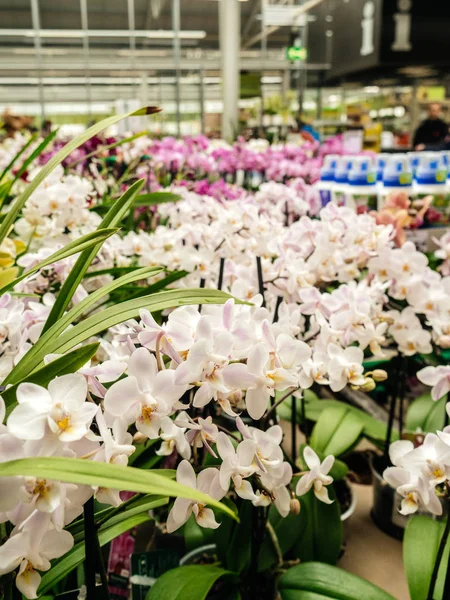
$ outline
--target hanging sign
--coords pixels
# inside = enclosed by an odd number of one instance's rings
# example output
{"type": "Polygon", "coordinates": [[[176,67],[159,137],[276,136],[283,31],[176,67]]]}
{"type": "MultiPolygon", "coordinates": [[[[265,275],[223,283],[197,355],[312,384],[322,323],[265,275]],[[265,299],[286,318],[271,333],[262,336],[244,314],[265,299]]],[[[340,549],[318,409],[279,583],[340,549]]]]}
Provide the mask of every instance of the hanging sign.
{"type": "Polygon", "coordinates": [[[308,56],[308,52],[306,47],[298,46],[290,46],[286,48],[286,58],[291,61],[302,61],[302,62],[306,61],[308,56]]]}

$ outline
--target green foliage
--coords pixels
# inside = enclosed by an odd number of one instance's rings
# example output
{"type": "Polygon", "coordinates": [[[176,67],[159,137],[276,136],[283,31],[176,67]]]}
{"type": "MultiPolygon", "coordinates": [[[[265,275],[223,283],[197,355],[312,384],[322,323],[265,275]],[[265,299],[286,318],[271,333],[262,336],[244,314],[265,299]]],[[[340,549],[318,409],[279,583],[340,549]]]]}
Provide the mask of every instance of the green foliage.
{"type": "MultiPolygon", "coordinates": [[[[331,407],[341,406],[360,418],[364,426],[362,431],[362,435],[377,444],[383,443],[386,437],[386,425],[367,413],[360,409],[337,400],[319,399],[314,395],[310,401],[305,395],[305,412],[307,420],[317,421],[324,410],[331,407]]],[[[281,418],[290,421],[291,419],[291,400],[289,398],[278,407],[277,412],[281,418]]],[[[301,423],[302,419],[300,403],[297,403],[297,423],[301,423]]],[[[398,430],[392,431],[392,441],[398,438],[398,430]]]]}
{"type": "Polygon", "coordinates": [[[212,587],[220,578],[227,577],[236,578],[233,573],[212,565],[189,565],[170,570],[159,577],[147,594],[146,600],[205,600],[212,587]]]}
{"type": "MultiPolygon", "coordinates": [[[[58,376],[75,372],[86,364],[94,355],[98,349],[100,343],[93,343],[81,347],[53,361],[36,371],[27,378],[27,381],[33,383],[46,387],[51,380],[58,376]]],[[[7,414],[10,413],[15,404],[16,397],[17,383],[1,393],[7,409],[7,414]]]]}
{"type": "Polygon", "coordinates": [[[303,562],[312,561],[319,561],[331,564],[335,564],[339,557],[341,549],[342,537],[342,523],[340,519],[340,508],[334,493],[333,486],[328,486],[330,498],[335,501],[331,504],[326,504],[318,500],[315,496],[312,489],[300,498],[301,507],[301,511],[306,513],[306,526],[301,537],[296,542],[292,548],[293,554],[303,562]]]}
{"type": "MultiPolygon", "coordinates": [[[[307,511],[303,510],[303,506],[298,516],[290,513],[284,518],[279,514],[277,509],[272,505],[269,510],[269,522],[272,527],[283,558],[289,550],[290,551],[295,544],[299,543],[307,527],[307,511]]],[[[279,557],[275,549],[271,536],[268,532],[262,545],[259,557],[258,571],[264,571],[276,565],[279,560],[279,557]]]]}
{"type": "MultiPolygon", "coordinates": [[[[440,541],[445,528],[444,523],[436,521],[429,517],[419,515],[415,515],[408,522],[405,532],[403,546],[403,560],[409,589],[412,600],[426,600],[440,541]]],[[[437,599],[443,598],[445,576],[450,548],[450,542],[448,542],[443,555],[433,597],[437,599]]]]}
{"type": "Polygon", "coordinates": [[[227,294],[216,290],[188,289],[169,290],[141,298],[132,299],[110,307],[85,319],[57,337],[50,336],[44,345],[39,345],[38,350],[34,350],[38,343],[26,354],[6,378],[4,383],[16,383],[24,379],[39,366],[46,354],[59,353],[64,353],[93,336],[113,326],[130,319],[138,317],[140,309],[144,308],[153,312],[184,305],[209,303],[214,304],[223,304],[231,297],[227,294]]]}
{"type": "Polygon", "coordinates": [[[279,580],[279,589],[282,600],[395,600],[391,595],[361,578],[336,567],[316,562],[310,562],[295,566],[287,571],[279,580]]]}
{"type": "Polygon", "coordinates": [[[29,476],[78,484],[167,496],[183,497],[215,507],[237,520],[235,513],[225,505],[196,490],[173,481],[165,474],[156,470],[150,471],[120,465],[90,461],[81,459],[69,459],[61,457],[41,457],[37,458],[22,459],[0,463],[0,477],[29,476]]]}
{"type": "Polygon", "coordinates": [[[445,417],[446,396],[437,401],[433,401],[430,393],[426,393],[415,399],[409,406],[406,417],[406,429],[413,432],[419,429],[425,432],[435,432],[442,429],[445,417]]]}
{"type": "MultiPolygon", "coordinates": [[[[92,261],[98,253],[101,247],[102,243],[87,249],[81,253],[63,285],[60,291],[44,326],[42,333],[45,333],[64,313],[90,265],[92,261]]],[[[120,224],[121,220],[129,211],[137,195],[144,184],[144,180],[140,180],[131,186],[114,204],[100,223],[99,229],[114,227],[120,224]]]]}
{"type": "Polygon", "coordinates": [[[75,150],[95,135],[124,118],[131,116],[147,115],[159,112],[159,109],[155,107],[147,107],[129,113],[124,115],[116,115],[103,120],[88,129],[65,145],[58,153],[54,155],[33,180],[26,188],[24,192],[18,197],[0,225],[0,244],[4,240],[26,202],[37,188],[56,167],[75,150]]]}
{"type": "Polygon", "coordinates": [[[349,407],[339,406],[331,406],[322,411],[316,423],[311,436],[310,443],[311,447],[322,455],[326,456],[331,454],[335,456],[340,456],[348,452],[359,440],[364,428],[364,422],[357,413],[351,411],[349,407]]]}
{"type": "Polygon", "coordinates": [[[117,228],[108,228],[106,229],[98,229],[75,240],[69,243],[61,249],[58,250],[44,260],[40,262],[32,268],[7,284],[0,289],[0,295],[5,293],[14,287],[21,281],[29,277],[45,267],[70,256],[89,249],[102,243],[109,237],[118,231],[117,228]]]}

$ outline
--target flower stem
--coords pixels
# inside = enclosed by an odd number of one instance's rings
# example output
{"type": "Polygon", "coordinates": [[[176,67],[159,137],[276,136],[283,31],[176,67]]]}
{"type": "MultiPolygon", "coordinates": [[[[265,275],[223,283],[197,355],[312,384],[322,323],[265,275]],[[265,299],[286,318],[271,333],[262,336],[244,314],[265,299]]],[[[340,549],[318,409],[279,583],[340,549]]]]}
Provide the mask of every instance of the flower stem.
{"type": "MultiPolygon", "coordinates": [[[[445,527],[440,543],[436,557],[427,597],[427,600],[433,600],[433,596],[441,562],[447,543],[450,532],[450,514],[447,518],[445,527]]],[[[450,564],[447,571],[445,587],[446,591],[450,584],[449,580],[450,578],[449,572],[450,570],[450,564]]],[[[444,591],[443,599],[450,596],[446,596],[444,591]]]]}
{"type": "Polygon", "coordinates": [[[277,407],[298,389],[299,388],[293,388],[295,389],[290,388],[290,391],[289,391],[284,395],[274,404],[271,407],[267,412],[264,418],[265,423],[267,423],[270,415],[277,407]]]}

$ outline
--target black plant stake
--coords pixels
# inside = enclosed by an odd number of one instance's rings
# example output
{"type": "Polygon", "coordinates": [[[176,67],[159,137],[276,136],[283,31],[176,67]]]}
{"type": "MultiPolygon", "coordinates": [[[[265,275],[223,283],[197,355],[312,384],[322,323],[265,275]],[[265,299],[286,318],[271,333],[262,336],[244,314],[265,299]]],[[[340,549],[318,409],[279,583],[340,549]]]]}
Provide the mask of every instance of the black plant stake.
{"type": "Polygon", "coordinates": [[[221,257],[220,260],[219,272],[217,289],[222,291],[224,273],[225,259],[226,258],[221,257]]]}
{"type": "Polygon", "coordinates": [[[92,497],[84,504],[84,520],[85,542],[85,560],[84,564],[86,592],[87,590],[86,600],[98,600],[98,596],[96,593],[96,567],[98,567],[102,584],[102,596],[105,600],[109,600],[109,593],[108,582],[100,544],[97,533],[97,526],[95,522],[94,509],[94,498],[92,497]]]}
{"type": "Polygon", "coordinates": [[[283,297],[281,296],[277,296],[276,304],[274,313],[273,320],[274,323],[278,321],[279,315],[279,308],[283,300],[283,297]]]}
{"type": "Polygon", "coordinates": [[[406,357],[400,361],[399,394],[399,437],[401,440],[404,426],[404,403],[406,382],[406,378],[408,373],[407,368],[407,361],[406,357]]]}
{"type": "Polygon", "coordinates": [[[291,442],[292,444],[291,448],[292,460],[295,465],[297,454],[297,398],[293,395],[291,398],[291,442]]]}
{"type": "Polygon", "coordinates": [[[96,557],[96,545],[95,541],[96,535],[94,515],[94,500],[92,496],[84,505],[84,520],[85,542],[85,560],[84,564],[85,576],[85,582],[87,593],[86,600],[96,600],[96,579],[95,575],[96,557]]]}
{"type": "MultiPolygon", "coordinates": [[[[427,597],[427,600],[433,600],[434,592],[440,566],[447,543],[450,532],[450,514],[447,515],[445,528],[442,536],[436,557],[427,597]]],[[[442,597],[442,600],[447,600],[450,596],[450,554],[449,556],[449,564],[447,568],[445,583],[444,593],[442,597]]],[[[449,491],[447,485],[447,493],[449,491]]],[[[447,500],[447,506],[449,503],[447,500]]]]}
{"type": "Polygon", "coordinates": [[[261,258],[259,255],[258,257],[256,257],[257,270],[258,280],[259,292],[262,296],[263,300],[262,305],[264,307],[266,306],[265,295],[265,291],[263,277],[262,269],[261,258]]]}

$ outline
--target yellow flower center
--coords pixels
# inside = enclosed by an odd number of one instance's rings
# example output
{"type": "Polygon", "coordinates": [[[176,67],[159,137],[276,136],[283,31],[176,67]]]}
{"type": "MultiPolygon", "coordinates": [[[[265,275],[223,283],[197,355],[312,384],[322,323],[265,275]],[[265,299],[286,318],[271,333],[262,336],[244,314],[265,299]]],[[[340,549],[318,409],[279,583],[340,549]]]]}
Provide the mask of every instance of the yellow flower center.
{"type": "Polygon", "coordinates": [[[58,421],[56,423],[58,427],[61,431],[65,431],[69,426],[70,421],[70,417],[69,416],[65,416],[65,417],[58,421]]]}

